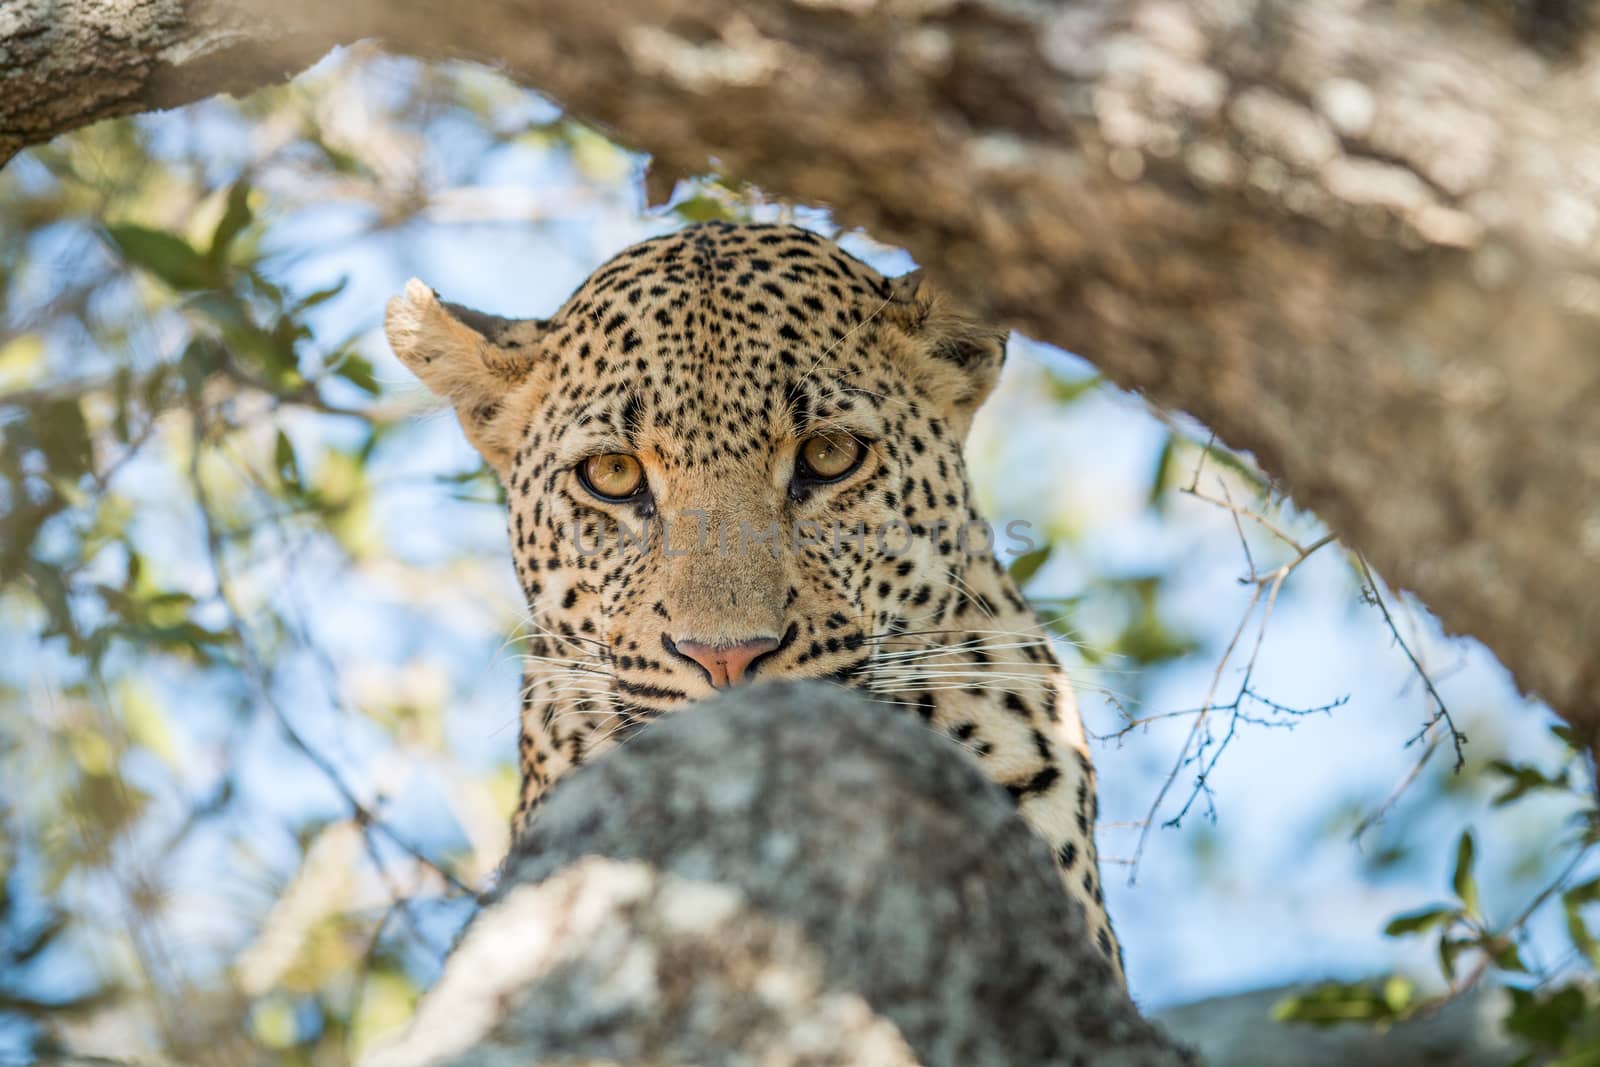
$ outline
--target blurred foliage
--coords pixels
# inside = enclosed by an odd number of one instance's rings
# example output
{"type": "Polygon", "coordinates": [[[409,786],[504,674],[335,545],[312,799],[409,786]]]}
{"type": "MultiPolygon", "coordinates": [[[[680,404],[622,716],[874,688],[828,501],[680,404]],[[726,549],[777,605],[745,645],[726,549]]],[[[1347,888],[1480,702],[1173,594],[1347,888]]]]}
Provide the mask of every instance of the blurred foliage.
{"type": "Polygon", "coordinates": [[[1450,898],[1394,916],[1383,930],[1387,937],[1425,939],[1433,943],[1442,986],[1428,994],[1405,975],[1391,975],[1379,981],[1333,982],[1278,1003],[1274,1015],[1282,1021],[1326,1025],[1349,1022],[1389,1025],[1429,1013],[1488,979],[1508,990],[1504,1029],[1529,1047],[1517,1064],[1550,1064],[1571,1067],[1600,1063],[1600,990],[1594,977],[1600,968],[1600,943],[1591,925],[1596,917],[1589,907],[1600,902],[1600,882],[1590,861],[1600,838],[1600,812],[1593,755],[1576,745],[1571,729],[1560,725],[1552,730],[1567,748],[1567,757],[1557,768],[1547,769],[1495,759],[1486,768],[1499,787],[1490,804],[1496,807],[1519,804],[1538,793],[1550,793],[1569,802],[1568,834],[1545,847],[1564,859],[1560,871],[1513,911],[1488,910],[1480,893],[1478,845],[1470,828],[1457,837],[1449,880],[1450,898]],[[1559,916],[1569,944],[1565,952],[1551,960],[1539,960],[1530,954],[1530,930],[1541,918],[1559,916]]]}
{"type": "MultiPolygon", "coordinates": [[[[433,231],[450,228],[454,248],[516,238],[589,269],[644,223],[642,162],[485,70],[394,61],[356,48],[284,87],[169,114],[101,124],[22,155],[0,174],[0,666],[0,1055],[61,1047],[155,1051],[206,1064],[339,1064],[405,1018],[501,851],[515,781],[511,668],[478,733],[462,736],[487,666],[521,616],[504,549],[499,484],[404,380],[376,333],[382,300],[408,273],[450,258],[433,231]]],[[[1314,709],[1291,709],[1244,685],[1188,711],[1133,715],[1167,669],[1256,664],[1235,608],[1265,635],[1280,586],[1327,541],[1248,461],[1215,446],[1196,427],[1162,416],[1155,465],[1130,479],[1136,521],[1187,532],[1202,522],[1243,548],[1242,600],[1200,623],[1181,607],[1185,552],[1115,565],[1088,550],[1100,517],[1056,487],[1032,495],[1039,542],[1010,561],[1013,574],[1090,677],[1111,677],[1129,737],[1171,721],[1190,731],[1139,830],[1180,819],[1199,796],[1215,818],[1213,771],[1237,730],[1290,725],[1314,709]]],[[[1558,767],[1517,761],[1491,741],[1460,776],[1423,766],[1412,795],[1378,823],[1373,878],[1405,864],[1443,797],[1459,847],[1450,900],[1390,922],[1391,937],[1435,939],[1444,989],[1405,976],[1329,987],[1279,1012],[1297,1021],[1393,1021],[1486,977],[1515,990],[1507,1025],[1536,1055],[1595,1056],[1592,826],[1593,767],[1574,749],[1558,767]],[[1522,867],[1459,829],[1460,815],[1494,805],[1566,804],[1573,832],[1522,867]],[[1478,890],[1483,864],[1515,868],[1496,887],[1562,872],[1522,915],[1491,920],[1478,890]],[[1560,961],[1530,961],[1519,938],[1548,913],[1558,913],[1573,951],[1560,961]]],[[[712,174],[676,182],[650,226],[794,214],[712,174]]],[[[1037,378],[1038,421],[1084,422],[1113,395],[1095,375],[1047,368],[1037,378]]],[[[1424,765],[1449,725],[1434,717],[1418,750],[1424,765]]],[[[1209,831],[1193,838],[1215,857],[1222,847],[1209,831]]]]}
{"type": "MultiPolygon", "coordinates": [[[[476,456],[427,475],[413,457],[439,436],[421,392],[404,386],[375,329],[382,302],[328,267],[357,255],[392,265],[428,225],[512,225],[559,243],[571,217],[635,212],[640,162],[538,99],[479,69],[417,65],[356,48],[284,88],[90,128],[20,156],[0,177],[0,628],[0,824],[0,1057],[67,1046],[152,1051],[214,1063],[339,1063],[406,1017],[470,905],[464,894],[499,862],[515,780],[513,735],[503,727],[489,761],[455,739],[443,712],[483,666],[430,651],[426,640],[438,609],[477,608],[491,654],[519,619],[501,538],[418,551],[387,520],[407,493],[424,495],[423,514],[456,503],[490,529],[500,526],[501,487],[476,456]],[[393,630],[364,640],[321,621],[329,605],[358,607],[393,630]],[[389,802],[423,776],[439,803],[422,815],[389,802]],[[496,171],[511,160],[560,185],[546,198],[496,171]]],[[[711,177],[686,182],[671,212],[682,221],[742,217],[757,195],[711,177]]]]}

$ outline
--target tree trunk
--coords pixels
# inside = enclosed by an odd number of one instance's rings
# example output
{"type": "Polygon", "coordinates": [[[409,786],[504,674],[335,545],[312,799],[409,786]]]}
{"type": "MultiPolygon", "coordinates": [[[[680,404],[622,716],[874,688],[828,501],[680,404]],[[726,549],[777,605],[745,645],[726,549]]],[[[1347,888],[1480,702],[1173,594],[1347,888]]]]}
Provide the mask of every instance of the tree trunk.
{"type": "Polygon", "coordinates": [[[308,62],[334,43],[374,35],[396,50],[490,61],[652,154],[666,173],[703,171],[710,160],[776,194],[829,205],[841,220],[905,245],[943,282],[999,321],[1087,356],[1117,383],[1200,418],[1230,446],[1250,450],[1290,493],[1394,581],[1418,593],[1450,629],[1482,639],[1527,689],[1588,730],[1600,717],[1600,208],[1600,73],[1579,5],[1384,4],[1374,0],[1257,0],[1031,3],[1015,0],[456,0],[315,0],[10,0],[0,17],[0,156],[95,119],[248,87],[308,62]],[[1499,17],[1505,11],[1539,11],[1514,27],[1499,17]]]}

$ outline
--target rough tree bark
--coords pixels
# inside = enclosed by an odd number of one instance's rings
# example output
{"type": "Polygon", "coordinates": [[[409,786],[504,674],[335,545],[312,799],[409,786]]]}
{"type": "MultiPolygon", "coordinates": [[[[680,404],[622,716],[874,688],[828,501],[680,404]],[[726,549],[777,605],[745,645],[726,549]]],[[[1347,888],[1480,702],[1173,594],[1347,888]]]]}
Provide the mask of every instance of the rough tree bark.
{"type": "MultiPolygon", "coordinates": [[[[756,687],[671,716],[559,787],[407,1031],[361,1067],[494,1067],[548,1063],[657,1063],[962,1067],[1194,1063],[1190,1056],[1141,1019],[1090,944],[1079,904],[1062,893],[1045,848],[1015,815],[1012,803],[946,738],[842,690],[810,683],[756,687]]],[[[1230,1067],[1320,1067],[1358,1062],[1378,1067],[1436,1063],[1480,1067],[1509,1062],[1515,1052],[1497,1030],[1502,1007],[1465,997],[1430,1017],[1381,1033],[1364,1027],[1288,1032],[1266,1023],[1281,990],[1192,1004],[1158,1017],[1163,1026],[1230,1067]]]]}
{"type": "Polygon", "coordinates": [[[1062,892],[1046,849],[1016,816],[1013,805],[950,740],[835,686],[790,683],[737,691],[669,717],[560,785],[508,862],[501,884],[461,941],[446,972],[399,1043],[371,1058],[369,1067],[557,1062],[992,1067],[1089,1063],[1173,1067],[1194,1062],[1141,1018],[1091,943],[1081,907],[1062,892]]]}
{"type": "MultiPolygon", "coordinates": [[[[666,173],[704,170],[709,160],[778,194],[829,204],[841,219],[906,246],[940,279],[1004,323],[1087,356],[1118,383],[1200,418],[1228,444],[1246,450],[1392,580],[1418,593],[1450,629],[1483,639],[1523,686],[1590,731],[1600,717],[1600,229],[1600,66],[1584,23],[1527,22],[1544,51],[1506,25],[1496,4],[1278,0],[1089,0],[1064,6],[1016,0],[454,0],[271,0],[10,0],[0,11],[0,156],[94,119],[241,88],[303,65],[334,43],[375,35],[397,51],[488,60],[653,154],[666,173]]],[[[1584,4],[1506,5],[1503,9],[1582,13],[1584,4]]]]}

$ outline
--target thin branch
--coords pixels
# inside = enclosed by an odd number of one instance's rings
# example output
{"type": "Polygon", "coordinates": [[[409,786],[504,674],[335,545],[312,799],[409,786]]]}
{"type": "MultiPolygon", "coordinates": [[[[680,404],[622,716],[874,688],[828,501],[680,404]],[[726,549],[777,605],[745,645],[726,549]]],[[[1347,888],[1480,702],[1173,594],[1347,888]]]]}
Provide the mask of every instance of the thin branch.
{"type": "Polygon", "coordinates": [[[265,670],[244,627],[241,614],[233,601],[223,556],[223,538],[215,523],[199,467],[204,447],[203,418],[197,407],[192,411],[194,440],[190,461],[190,475],[202,519],[208,555],[221,604],[227,617],[227,628],[238,645],[246,675],[261,704],[267,708],[290,743],[316,767],[348,806],[360,825],[383,836],[419,862],[434,870],[457,892],[472,895],[476,891],[384,821],[359,799],[334,765],[304,739],[272,694],[265,670]]]}
{"type": "Polygon", "coordinates": [[[1382,596],[1377,582],[1365,558],[1357,554],[1356,559],[1372,602],[1379,610],[1396,643],[1401,649],[1436,706],[1435,713],[1419,732],[1407,741],[1408,746],[1417,743],[1427,737],[1432,728],[1442,722],[1448,730],[1455,758],[1454,771],[1458,774],[1465,766],[1464,746],[1469,740],[1458,728],[1446,704],[1428,673],[1401,634],[1382,596]]]}
{"type": "Polygon", "coordinates": [[[1259,514],[1234,503],[1224,480],[1217,478],[1223,497],[1219,499],[1201,492],[1197,486],[1214,439],[1201,452],[1190,485],[1182,491],[1230,512],[1245,556],[1248,573],[1242,580],[1254,589],[1214,669],[1204,700],[1200,708],[1141,717],[1131,716],[1119,702],[1113,701],[1126,722],[1119,731],[1098,739],[1120,739],[1132,731],[1163,719],[1192,716],[1194,720],[1170,769],[1140,825],[1139,835],[1129,862],[1128,885],[1136,884],[1139,864],[1160,811],[1184,767],[1198,766],[1191,790],[1177,814],[1160,825],[1175,828],[1203,796],[1212,819],[1216,812],[1210,781],[1220,758],[1233,740],[1241,723],[1292,728],[1295,718],[1318,713],[1327,714],[1348,702],[1348,695],[1314,708],[1296,709],[1261,696],[1252,687],[1253,674],[1283,584],[1308,559],[1336,539],[1330,532],[1304,545],[1259,514]],[[1259,573],[1241,522],[1242,516],[1254,520],[1293,552],[1293,558],[1268,572],[1259,573]],[[1257,607],[1264,603],[1239,688],[1226,704],[1217,699],[1223,671],[1236,654],[1257,607]],[[1212,720],[1217,713],[1228,714],[1227,728],[1219,740],[1213,733],[1212,720]],[[1250,714],[1251,703],[1280,718],[1250,714]]]}
{"type": "Polygon", "coordinates": [[[1380,805],[1371,813],[1362,819],[1353,830],[1351,835],[1352,839],[1358,841],[1369,830],[1381,822],[1404,794],[1416,780],[1439,747],[1441,738],[1435,733],[1430,739],[1420,758],[1416,760],[1380,805]]]}

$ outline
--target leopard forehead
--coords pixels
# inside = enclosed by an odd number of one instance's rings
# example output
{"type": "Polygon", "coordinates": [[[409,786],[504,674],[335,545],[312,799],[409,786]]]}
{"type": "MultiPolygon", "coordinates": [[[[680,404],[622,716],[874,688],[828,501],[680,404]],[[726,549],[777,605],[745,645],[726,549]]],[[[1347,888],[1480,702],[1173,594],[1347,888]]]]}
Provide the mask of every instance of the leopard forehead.
{"type": "Polygon", "coordinates": [[[551,429],[540,443],[560,449],[564,460],[607,450],[635,452],[645,443],[669,467],[755,459],[784,437],[837,428],[868,435],[883,433],[882,412],[914,402],[912,386],[893,363],[882,358],[882,315],[893,299],[889,283],[870,268],[810,231],[787,226],[706,225],[652,239],[624,251],[594,273],[550,321],[544,347],[555,356],[554,381],[533,421],[551,429]]]}
{"type": "MultiPolygon", "coordinates": [[[[712,644],[795,635],[802,645],[767,663],[767,670],[830,673],[862,658],[864,636],[937,612],[970,559],[954,558],[956,530],[978,524],[961,458],[963,427],[952,421],[952,390],[929,391],[943,374],[965,381],[979,373],[932,351],[924,310],[933,306],[811,232],[784,226],[705,226],[646,241],[604,264],[544,326],[537,343],[551,370],[522,418],[523,428],[505,471],[515,563],[537,627],[581,635],[615,654],[654,653],[681,640],[712,644]],[[630,505],[595,498],[579,475],[587,458],[611,453],[633,454],[643,465],[645,493],[630,505]],[[796,475],[802,442],[820,433],[855,437],[860,462],[834,484],[806,484],[796,475]],[[776,528],[777,540],[762,547],[761,537],[776,528]]],[[[681,695],[681,686],[650,683],[657,696],[681,695]]]]}

